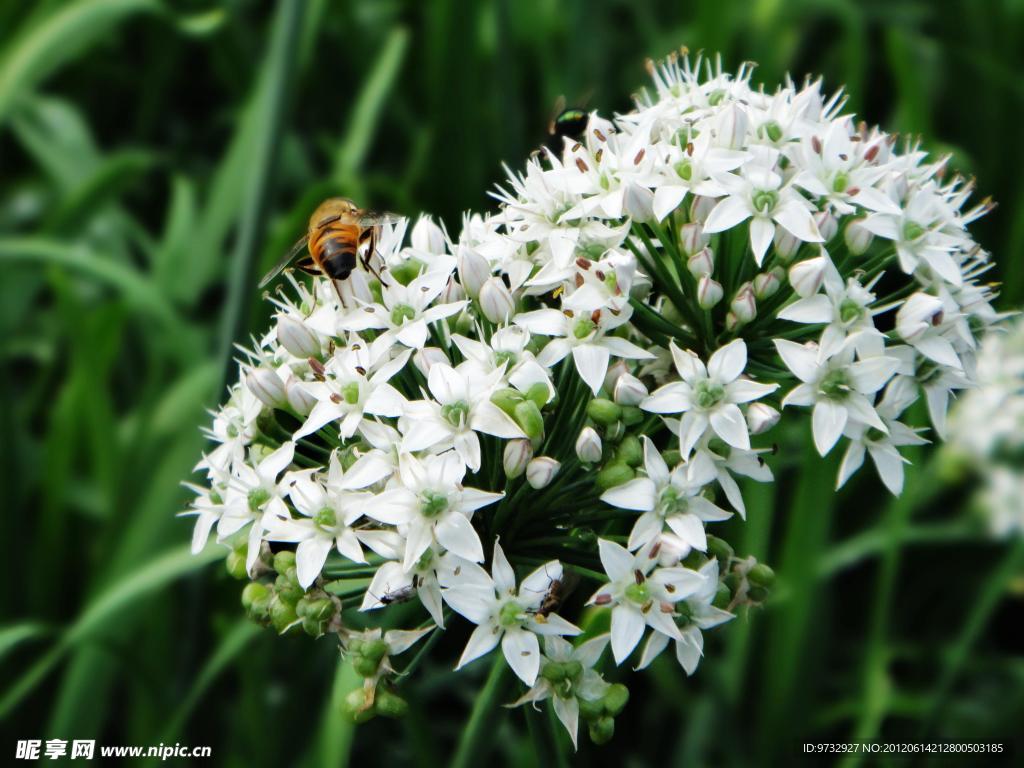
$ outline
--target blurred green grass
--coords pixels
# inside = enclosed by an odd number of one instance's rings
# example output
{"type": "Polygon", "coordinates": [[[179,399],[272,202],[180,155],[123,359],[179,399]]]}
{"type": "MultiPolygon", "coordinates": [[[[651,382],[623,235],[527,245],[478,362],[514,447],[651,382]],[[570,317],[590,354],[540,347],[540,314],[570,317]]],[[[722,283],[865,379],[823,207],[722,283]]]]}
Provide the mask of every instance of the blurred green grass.
{"type": "MultiPolygon", "coordinates": [[[[978,240],[997,257],[1006,307],[1024,300],[1024,145],[1018,137],[1024,116],[1024,4],[1018,0],[795,0],[701,0],[685,3],[568,0],[300,3],[45,0],[0,4],[0,474],[6,588],[0,591],[0,720],[7,750],[14,738],[99,738],[108,743],[210,743],[218,764],[340,764],[349,756],[435,765],[447,754],[485,669],[455,678],[439,663],[413,682],[409,719],[351,730],[338,711],[348,681],[329,642],[274,638],[249,628],[240,614],[237,583],[185,553],[190,524],[173,516],[188,499],[181,486],[204,445],[198,429],[224,389],[232,344],[262,327],[267,311],[253,286],[258,273],[292,242],[315,201],[333,192],[401,213],[435,212],[457,231],[462,210],[488,207],[487,190],[540,143],[557,96],[609,112],[629,109],[629,95],[644,83],[643,61],[682,46],[721,52],[728,67],[753,59],[768,88],[785,74],[821,73],[830,88],[848,84],[850,109],[892,130],[925,137],[926,148],[945,153],[1002,206],[977,227],[978,240]]],[[[803,458],[783,435],[778,490],[751,488],[750,522],[733,530],[752,554],[779,565],[783,585],[775,606],[719,632],[697,677],[688,680],[670,663],[636,684],[619,736],[604,752],[638,766],[669,758],[687,764],[785,764],[797,741],[869,737],[1006,738],[1024,713],[1024,641],[1005,616],[1022,605],[1006,591],[1021,571],[1021,554],[976,540],[959,522],[963,489],[937,491],[934,464],[892,505],[869,478],[831,501],[829,473],[800,473],[803,458]]],[[[534,764],[521,714],[502,723],[494,741],[505,763],[534,764]]]]}

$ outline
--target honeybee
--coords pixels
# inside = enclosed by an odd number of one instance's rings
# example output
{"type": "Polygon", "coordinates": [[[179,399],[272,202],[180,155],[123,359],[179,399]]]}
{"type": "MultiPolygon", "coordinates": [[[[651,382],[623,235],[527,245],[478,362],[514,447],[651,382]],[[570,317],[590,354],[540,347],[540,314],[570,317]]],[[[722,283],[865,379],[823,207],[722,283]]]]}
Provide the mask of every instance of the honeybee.
{"type": "Polygon", "coordinates": [[[381,279],[369,261],[376,251],[376,243],[382,225],[399,221],[403,217],[387,213],[376,213],[359,209],[351,200],[343,198],[329,198],[321,203],[310,217],[307,232],[260,281],[259,288],[265,287],[308,248],[308,258],[298,263],[296,267],[310,274],[322,274],[336,281],[345,281],[359,264],[381,279]]]}
{"type": "MultiPolygon", "coordinates": [[[[554,114],[549,123],[548,134],[560,142],[562,138],[568,138],[574,141],[580,140],[588,125],[590,114],[582,107],[566,106],[565,98],[561,96],[557,99],[554,109],[554,114]]],[[[555,149],[561,149],[560,143],[555,149]]]]}

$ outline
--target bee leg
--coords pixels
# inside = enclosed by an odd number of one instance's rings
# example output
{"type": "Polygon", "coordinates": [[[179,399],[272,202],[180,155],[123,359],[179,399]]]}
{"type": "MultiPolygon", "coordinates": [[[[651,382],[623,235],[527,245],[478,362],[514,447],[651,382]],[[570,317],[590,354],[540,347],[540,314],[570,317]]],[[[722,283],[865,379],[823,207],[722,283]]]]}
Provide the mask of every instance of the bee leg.
{"type": "Polygon", "coordinates": [[[376,233],[371,231],[368,237],[368,246],[365,252],[360,255],[360,260],[365,268],[377,277],[383,287],[387,287],[388,283],[384,280],[380,274],[370,263],[370,257],[376,253],[376,233]]]}
{"type": "Polygon", "coordinates": [[[331,282],[335,290],[342,308],[348,309],[344,297],[340,288],[339,280],[331,278],[331,282]]]}

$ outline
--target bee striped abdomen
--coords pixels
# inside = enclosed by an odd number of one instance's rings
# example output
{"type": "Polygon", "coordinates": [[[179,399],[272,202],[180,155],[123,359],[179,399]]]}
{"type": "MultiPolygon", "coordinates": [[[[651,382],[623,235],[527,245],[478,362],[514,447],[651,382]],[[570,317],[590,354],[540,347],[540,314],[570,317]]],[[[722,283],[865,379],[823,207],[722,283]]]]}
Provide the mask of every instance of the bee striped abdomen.
{"type": "Polygon", "coordinates": [[[358,229],[351,226],[344,226],[335,228],[327,228],[319,233],[311,248],[311,253],[315,254],[322,270],[328,277],[338,280],[345,280],[355,268],[357,263],[358,229]]]}

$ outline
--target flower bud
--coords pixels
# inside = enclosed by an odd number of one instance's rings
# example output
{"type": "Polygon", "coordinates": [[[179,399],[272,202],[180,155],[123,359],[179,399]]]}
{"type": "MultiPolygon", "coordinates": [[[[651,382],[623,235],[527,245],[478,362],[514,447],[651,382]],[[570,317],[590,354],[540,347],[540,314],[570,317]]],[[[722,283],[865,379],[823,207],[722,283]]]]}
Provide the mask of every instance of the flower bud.
{"type": "Polygon", "coordinates": [[[505,446],[503,457],[503,468],[507,477],[513,479],[522,475],[533,456],[533,449],[530,439],[511,439],[505,446]]]}
{"type": "Polygon", "coordinates": [[[410,236],[410,243],[414,249],[433,254],[444,254],[446,250],[445,236],[441,228],[429,216],[421,215],[412,229],[410,236]]]}
{"type": "Polygon", "coordinates": [[[513,412],[513,418],[527,436],[533,442],[534,447],[538,447],[544,436],[544,419],[535,402],[531,400],[523,400],[515,405],[513,412]]]}
{"type": "Polygon", "coordinates": [[[617,380],[615,384],[613,395],[615,403],[624,406],[637,406],[642,400],[648,396],[648,389],[639,379],[631,374],[626,373],[621,375],[617,380]]]}
{"type": "Polygon", "coordinates": [[[629,699],[629,690],[624,684],[616,683],[609,686],[603,697],[603,703],[605,711],[612,716],[618,715],[625,707],[629,699]]]}
{"type": "Polygon", "coordinates": [[[595,478],[595,482],[599,490],[604,491],[623,484],[633,479],[635,476],[633,469],[626,464],[620,461],[615,461],[608,464],[598,472],[595,478]]]}
{"type": "Polygon", "coordinates": [[[819,211],[812,215],[819,232],[826,242],[830,241],[838,233],[838,223],[835,217],[828,211],[819,211]]]}
{"type": "Polygon", "coordinates": [[[506,322],[515,310],[515,303],[511,293],[499,277],[491,277],[485,281],[480,290],[479,297],[480,308],[485,317],[493,323],[501,323],[506,322]]]}
{"type": "Polygon", "coordinates": [[[317,401],[302,385],[297,379],[291,378],[286,384],[286,393],[288,404],[298,413],[304,416],[311,412],[317,401]]]}
{"type": "Polygon", "coordinates": [[[617,449],[615,455],[615,460],[623,463],[632,468],[636,468],[643,463],[643,448],[638,438],[634,435],[627,435],[623,439],[617,449]]]}
{"type": "Polygon", "coordinates": [[[272,625],[279,634],[282,634],[290,628],[298,619],[295,608],[295,604],[282,599],[280,595],[276,595],[270,600],[269,609],[269,614],[272,625]]]}
{"type": "Polygon", "coordinates": [[[628,373],[629,367],[624,359],[619,359],[609,365],[608,370],[604,378],[603,387],[606,391],[612,392],[620,376],[624,375],[628,373]]]}
{"type": "Polygon", "coordinates": [[[452,303],[466,299],[466,293],[462,285],[453,278],[450,278],[444,290],[440,296],[439,301],[445,303],[452,303]]]}
{"type": "Polygon", "coordinates": [[[695,279],[712,274],[714,269],[714,257],[713,252],[709,247],[705,247],[689,256],[686,266],[695,279]]]}
{"type": "Polygon", "coordinates": [[[680,245],[684,253],[691,256],[706,247],[710,241],[710,237],[704,233],[702,226],[694,222],[688,222],[680,227],[679,237],[680,245]]]}
{"type": "Polygon", "coordinates": [[[305,359],[319,356],[321,352],[321,346],[316,333],[299,321],[286,315],[280,315],[277,320],[277,338],[280,344],[292,355],[298,358],[305,359]]]}
{"type": "Polygon", "coordinates": [[[774,271],[760,273],[754,277],[753,284],[753,288],[754,294],[757,299],[762,300],[769,298],[777,292],[781,283],[774,271]]]}
{"type": "Polygon", "coordinates": [[[614,735],[615,726],[613,717],[605,716],[593,721],[589,725],[588,731],[591,741],[596,745],[602,745],[611,740],[614,735]]]}
{"type": "Polygon", "coordinates": [[[697,295],[698,305],[703,309],[707,310],[712,308],[720,302],[724,294],[723,286],[707,275],[700,277],[697,288],[697,295]]]}
{"type": "Polygon", "coordinates": [[[375,713],[374,707],[370,703],[367,690],[362,687],[358,687],[347,694],[344,699],[343,710],[346,715],[355,723],[359,724],[367,722],[374,717],[375,713]]]}
{"type": "Polygon", "coordinates": [[[749,123],[746,112],[739,104],[734,102],[719,111],[716,121],[716,128],[715,139],[718,146],[729,149],[737,149],[743,146],[747,135],[749,123]]]}
{"type": "Polygon", "coordinates": [[[544,456],[533,458],[527,465],[526,470],[526,478],[531,487],[535,489],[541,489],[547,487],[560,469],[560,462],[550,457],[544,456]]]}
{"type": "Polygon", "coordinates": [[[734,297],[730,305],[730,309],[739,323],[747,323],[751,321],[756,317],[757,311],[756,300],[751,283],[747,282],[742,285],[734,297]]]}
{"type": "Polygon", "coordinates": [[[588,426],[582,429],[575,444],[575,450],[581,462],[588,463],[595,463],[599,462],[602,456],[602,441],[596,430],[588,426]]]}
{"type": "Polygon", "coordinates": [[[594,398],[587,405],[587,415],[595,422],[602,425],[609,426],[618,421],[621,416],[622,410],[620,406],[613,402],[604,398],[594,398]]]}
{"type": "Polygon", "coordinates": [[[242,591],[241,600],[243,607],[251,618],[259,620],[267,617],[270,600],[272,596],[270,589],[264,584],[260,582],[249,582],[242,591]]]}
{"type": "Polygon", "coordinates": [[[739,322],[736,316],[733,312],[729,311],[726,315],[725,322],[725,327],[728,332],[732,332],[739,326],[739,322]]]}
{"type": "Polygon", "coordinates": [[[856,256],[863,255],[869,248],[873,240],[874,236],[872,232],[863,226],[861,219],[850,221],[844,231],[844,240],[848,250],[851,254],[856,256]]]}
{"type": "Polygon", "coordinates": [[[778,410],[764,403],[756,402],[751,404],[747,407],[746,416],[746,421],[751,434],[756,435],[761,434],[772,428],[779,421],[780,415],[778,410]]]}
{"type": "Polygon", "coordinates": [[[827,264],[827,257],[820,256],[796,263],[789,270],[788,277],[791,285],[796,293],[804,298],[810,297],[819,291],[823,283],[827,264]]]}
{"type": "Polygon", "coordinates": [[[516,405],[523,401],[524,397],[518,390],[510,387],[504,387],[493,392],[490,399],[492,403],[496,405],[509,416],[514,416],[515,409],[516,405]]]}
{"type": "Polygon", "coordinates": [[[784,227],[776,227],[774,238],[774,245],[777,256],[784,263],[788,263],[796,254],[802,244],[801,240],[790,233],[784,227]]]}
{"type": "Polygon", "coordinates": [[[284,382],[276,372],[270,368],[262,366],[258,368],[251,368],[246,375],[246,384],[249,390],[262,402],[270,408],[276,408],[284,405],[287,401],[284,382]]]}
{"type": "Polygon", "coordinates": [[[917,340],[935,325],[941,324],[944,312],[944,306],[941,298],[918,292],[907,298],[898,311],[896,317],[896,330],[900,337],[907,342],[913,342],[917,340]]]}
{"type": "MultiPolygon", "coordinates": [[[[246,559],[247,549],[244,545],[240,548],[232,549],[228,554],[225,560],[225,567],[230,576],[239,580],[247,578],[246,559]]],[[[244,605],[244,591],[243,593],[243,607],[244,605]]]]}
{"type": "Polygon", "coordinates": [[[492,270],[487,260],[477,252],[465,246],[458,246],[457,268],[460,281],[466,293],[473,298],[478,298],[483,285],[492,275],[492,270]]]}
{"type": "Polygon", "coordinates": [[[536,405],[538,409],[542,409],[552,397],[552,390],[546,382],[536,382],[528,387],[524,394],[525,398],[536,405]]]}
{"type": "Polygon", "coordinates": [[[408,709],[408,704],[406,700],[389,690],[380,686],[377,690],[374,704],[374,708],[378,714],[388,717],[397,718],[404,716],[408,709]]]}
{"type": "Polygon", "coordinates": [[[762,563],[758,563],[751,567],[747,574],[748,583],[768,590],[775,583],[775,573],[770,567],[762,563]]]}
{"type": "Polygon", "coordinates": [[[449,360],[444,351],[436,347],[424,347],[416,352],[413,356],[412,360],[418,371],[425,377],[427,377],[432,366],[437,363],[449,363],[449,360]]]}
{"type": "Polygon", "coordinates": [[[703,225],[711,211],[718,202],[715,198],[704,196],[695,196],[690,207],[690,220],[703,225]]]}

